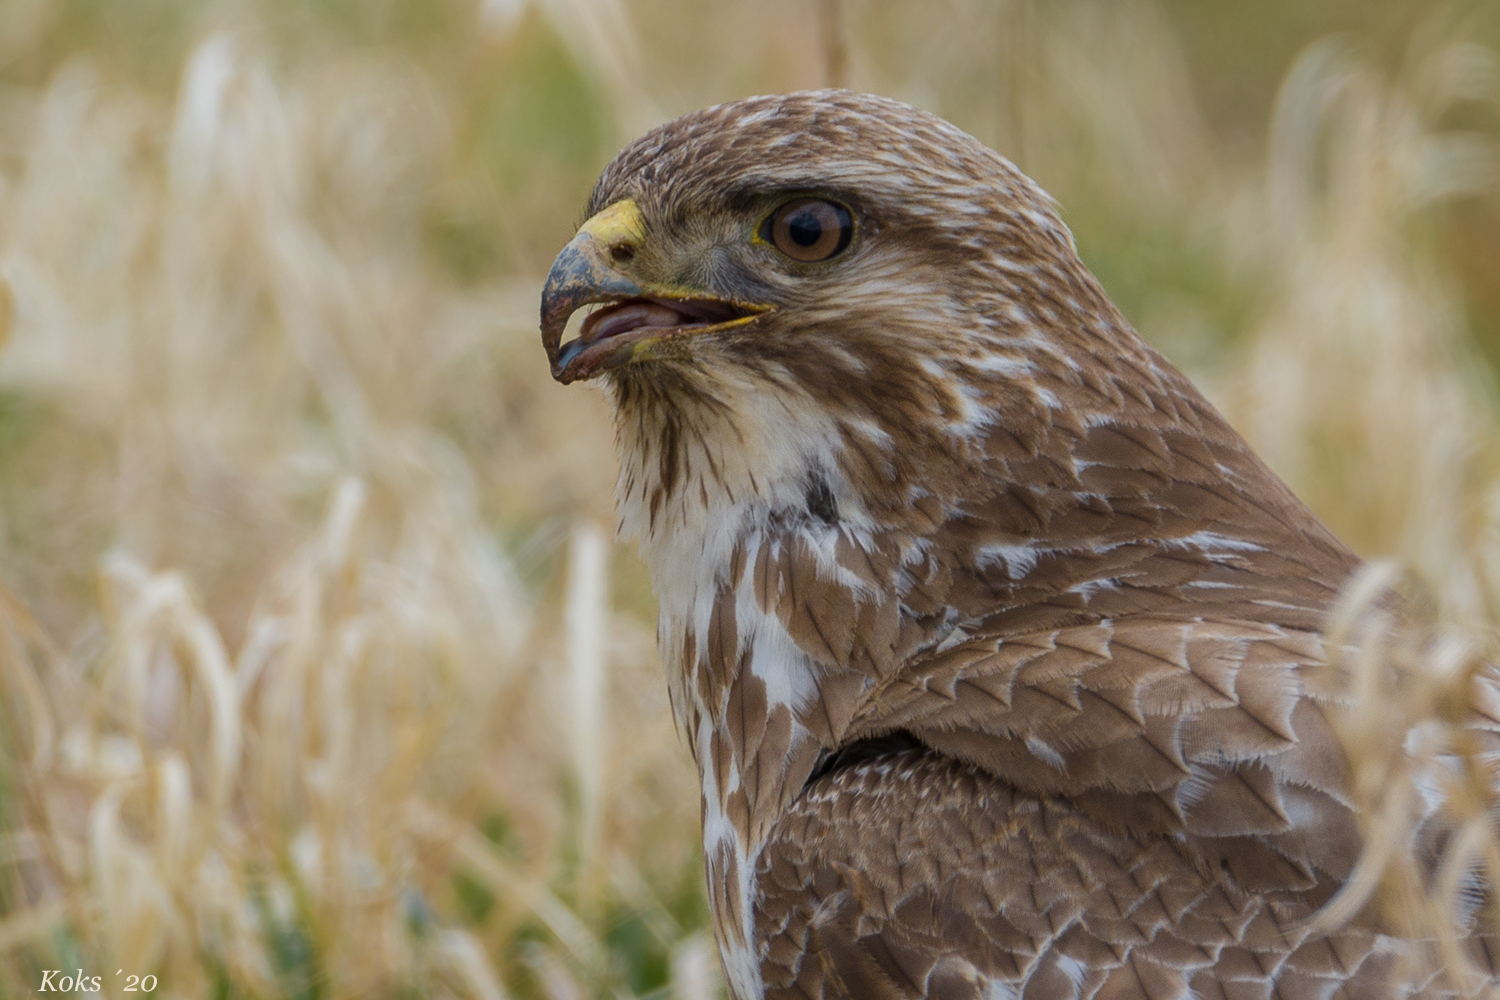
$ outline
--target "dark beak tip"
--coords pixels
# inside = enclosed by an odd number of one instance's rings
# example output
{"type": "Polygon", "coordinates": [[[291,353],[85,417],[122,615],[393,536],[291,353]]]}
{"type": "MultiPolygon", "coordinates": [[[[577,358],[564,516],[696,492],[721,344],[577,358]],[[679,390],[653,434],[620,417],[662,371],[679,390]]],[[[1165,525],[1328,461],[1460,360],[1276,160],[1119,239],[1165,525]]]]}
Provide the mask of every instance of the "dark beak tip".
{"type": "Polygon", "coordinates": [[[597,241],[586,234],[580,234],[560,251],[549,270],[543,289],[540,314],[542,339],[554,379],[565,385],[588,376],[588,371],[572,369],[571,364],[577,352],[566,352],[560,341],[570,318],[579,309],[588,304],[618,300],[641,295],[643,290],[632,280],[603,259],[597,241]]]}

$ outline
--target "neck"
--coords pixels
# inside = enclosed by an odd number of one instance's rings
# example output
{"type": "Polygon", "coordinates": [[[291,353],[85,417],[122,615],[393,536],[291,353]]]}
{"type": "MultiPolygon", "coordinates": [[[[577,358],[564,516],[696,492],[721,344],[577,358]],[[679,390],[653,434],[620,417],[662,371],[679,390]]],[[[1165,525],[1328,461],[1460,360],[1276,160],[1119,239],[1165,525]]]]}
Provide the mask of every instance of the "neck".
{"type": "MultiPolygon", "coordinates": [[[[1036,630],[1183,605],[1185,588],[1222,592],[1221,613],[1255,619],[1271,613],[1250,584],[1224,585],[1238,562],[1255,561],[1267,595],[1286,587],[1289,573],[1310,580],[1318,592],[1290,625],[1311,627],[1353,561],[1349,554],[1254,456],[1205,399],[1162,358],[1122,327],[1082,363],[1038,339],[961,358],[908,366],[905,382],[919,386],[903,400],[840,398],[834,388],[734,374],[621,378],[612,382],[621,462],[618,496],[622,535],[638,537],[660,606],[660,638],[677,719],[706,767],[708,749],[695,734],[701,719],[718,729],[748,652],[773,648],[784,663],[771,695],[796,711],[835,675],[885,676],[906,659],[984,621],[987,634],[1036,630]],[[1271,557],[1290,541],[1312,542],[1316,565],[1279,565],[1271,557]]],[[[840,713],[827,713],[822,737],[840,739],[840,713]]]]}

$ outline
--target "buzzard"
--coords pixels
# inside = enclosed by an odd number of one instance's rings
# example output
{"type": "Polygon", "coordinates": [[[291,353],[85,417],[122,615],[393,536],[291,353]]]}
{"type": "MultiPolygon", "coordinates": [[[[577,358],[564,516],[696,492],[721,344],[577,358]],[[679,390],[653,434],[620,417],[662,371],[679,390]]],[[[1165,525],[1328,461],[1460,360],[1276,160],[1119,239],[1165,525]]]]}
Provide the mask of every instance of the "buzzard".
{"type": "Polygon", "coordinates": [[[1347,763],[1327,715],[1343,696],[1319,629],[1357,559],[1273,474],[1189,381],[1133,331],[1081,261],[1050,197],[1006,160],[946,121],[898,102],[843,90],[746,99],[690,114],[635,140],[601,174],[579,233],[559,253],[544,286],[541,333],[555,379],[602,379],[612,404],[620,467],[617,496],[622,533],[638,537],[660,606],[659,635],[675,716],[701,772],[704,851],[715,934],[734,998],[1381,998],[1431,991],[1373,916],[1324,933],[1308,920],[1348,877],[1361,849],[1347,763]],[[593,304],[573,341],[561,342],[570,316],[593,304]]]}

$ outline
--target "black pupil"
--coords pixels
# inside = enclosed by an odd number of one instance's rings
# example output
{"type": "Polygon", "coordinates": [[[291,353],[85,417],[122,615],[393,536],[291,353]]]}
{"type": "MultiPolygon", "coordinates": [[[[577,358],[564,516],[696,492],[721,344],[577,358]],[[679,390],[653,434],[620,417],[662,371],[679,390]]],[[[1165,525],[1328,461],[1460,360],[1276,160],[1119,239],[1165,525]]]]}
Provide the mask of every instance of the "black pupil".
{"type": "Polygon", "coordinates": [[[809,210],[804,210],[794,214],[788,224],[788,234],[797,245],[804,247],[815,245],[821,237],[823,230],[822,222],[814,212],[809,210]]]}

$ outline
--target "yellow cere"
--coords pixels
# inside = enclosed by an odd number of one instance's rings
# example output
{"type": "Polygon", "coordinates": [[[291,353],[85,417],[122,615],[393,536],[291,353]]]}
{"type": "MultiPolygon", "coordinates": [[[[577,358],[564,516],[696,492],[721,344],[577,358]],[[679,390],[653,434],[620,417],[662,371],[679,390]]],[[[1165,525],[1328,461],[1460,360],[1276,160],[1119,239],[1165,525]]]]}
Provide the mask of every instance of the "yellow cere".
{"type": "Polygon", "coordinates": [[[637,247],[644,238],[645,232],[644,220],[639,208],[633,199],[628,198],[614,203],[589,219],[579,230],[580,235],[587,235],[609,246],[626,244],[637,247]]]}

